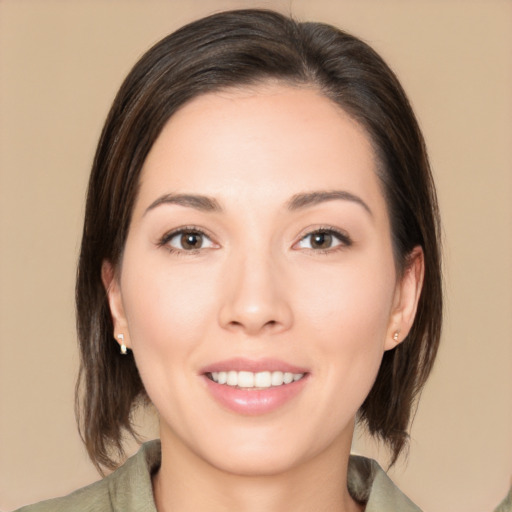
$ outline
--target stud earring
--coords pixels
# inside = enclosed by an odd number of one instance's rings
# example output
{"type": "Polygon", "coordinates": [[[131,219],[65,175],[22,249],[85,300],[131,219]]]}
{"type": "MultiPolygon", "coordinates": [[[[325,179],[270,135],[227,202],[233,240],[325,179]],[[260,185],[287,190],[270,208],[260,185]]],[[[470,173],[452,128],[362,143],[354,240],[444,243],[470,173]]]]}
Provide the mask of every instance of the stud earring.
{"type": "Polygon", "coordinates": [[[127,348],[125,344],[124,343],[124,335],[122,334],[120,334],[116,336],[119,340],[121,344],[120,347],[120,352],[122,355],[126,355],[127,353],[127,348]]]}
{"type": "Polygon", "coordinates": [[[398,341],[399,333],[400,332],[396,331],[395,332],[393,335],[393,339],[395,342],[398,341]]]}

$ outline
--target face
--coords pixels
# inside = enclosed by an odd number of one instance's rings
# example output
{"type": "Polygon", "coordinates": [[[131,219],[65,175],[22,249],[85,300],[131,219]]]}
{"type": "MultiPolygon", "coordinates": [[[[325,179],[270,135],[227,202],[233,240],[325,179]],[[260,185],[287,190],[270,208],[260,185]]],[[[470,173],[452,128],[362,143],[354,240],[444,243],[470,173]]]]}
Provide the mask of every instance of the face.
{"type": "Polygon", "coordinates": [[[395,273],[388,212],[376,172],[374,153],[365,132],[334,103],[312,90],[272,85],[249,90],[221,92],[195,98],[170,119],[146,159],[121,265],[114,271],[106,261],[103,268],[116,334],[121,333],[132,350],[147,393],[161,415],[161,445],[231,473],[264,474],[285,471],[326,454],[338,455],[350,447],[355,414],[372,387],[384,351],[394,347],[408,332],[414,313],[422,272],[410,271],[399,282],[395,273]]]}

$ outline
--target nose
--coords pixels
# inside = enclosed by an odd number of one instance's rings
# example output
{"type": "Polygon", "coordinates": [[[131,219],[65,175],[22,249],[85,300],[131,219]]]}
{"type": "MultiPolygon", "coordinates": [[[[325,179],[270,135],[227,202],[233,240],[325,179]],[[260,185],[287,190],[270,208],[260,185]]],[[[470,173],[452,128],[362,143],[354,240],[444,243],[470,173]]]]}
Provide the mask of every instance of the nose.
{"type": "Polygon", "coordinates": [[[227,270],[228,276],[223,282],[223,298],[219,313],[219,322],[223,328],[232,331],[240,331],[250,336],[255,336],[261,334],[276,334],[288,330],[293,322],[293,314],[289,298],[289,289],[286,285],[286,278],[284,274],[270,257],[252,255],[248,257],[246,255],[241,257],[235,262],[231,261],[227,270]]]}

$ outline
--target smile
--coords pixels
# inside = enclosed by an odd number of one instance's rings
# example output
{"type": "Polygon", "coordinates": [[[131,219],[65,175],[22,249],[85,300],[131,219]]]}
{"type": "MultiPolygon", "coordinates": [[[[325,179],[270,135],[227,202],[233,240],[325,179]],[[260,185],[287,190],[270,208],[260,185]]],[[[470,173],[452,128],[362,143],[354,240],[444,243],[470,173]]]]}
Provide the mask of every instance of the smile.
{"type": "Polygon", "coordinates": [[[258,372],[242,371],[236,371],[232,370],[207,373],[207,377],[216,383],[238,388],[251,389],[264,389],[286,385],[304,378],[305,373],[297,373],[277,371],[262,371],[258,372]]]}

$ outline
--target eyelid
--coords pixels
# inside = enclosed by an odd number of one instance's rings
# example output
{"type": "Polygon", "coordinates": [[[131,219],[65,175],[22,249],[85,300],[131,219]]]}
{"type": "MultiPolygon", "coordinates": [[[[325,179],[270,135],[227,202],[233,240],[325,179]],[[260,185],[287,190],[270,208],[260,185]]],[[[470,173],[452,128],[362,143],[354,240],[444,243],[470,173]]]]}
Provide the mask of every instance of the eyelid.
{"type": "Polygon", "coordinates": [[[207,250],[219,247],[219,244],[214,241],[214,237],[206,230],[197,226],[191,225],[187,225],[185,226],[181,226],[168,231],[161,237],[159,239],[156,244],[159,247],[164,247],[173,253],[186,254],[190,255],[195,254],[202,250],[207,250]],[[185,233],[196,233],[207,239],[211,242],[211,246],[188,250],[174,247],[169,244],[170,241],[177,236],[184,234],[185,233]]]}
{"type": "Polygon", "coordinates": [[[318,253],[326,253],[331,252],[349,247],[353,244],[353,240],[347,232],[339,228],[331,226],[321,226],[313,228],[309,228],[302,233],[299,238],[298,241],[293,244],[292,248],[298,250],[303,249],[318,253]],[[332,247],[326,249],[304,248],[298,247],[299,244],[307,238],[318,233],[324,233],[332,235],[340,243],[338,243],[332,247]]]}

